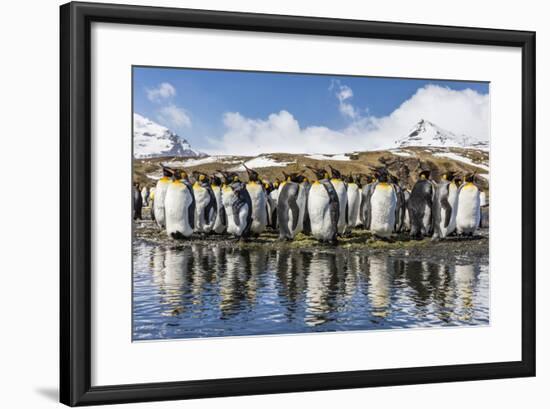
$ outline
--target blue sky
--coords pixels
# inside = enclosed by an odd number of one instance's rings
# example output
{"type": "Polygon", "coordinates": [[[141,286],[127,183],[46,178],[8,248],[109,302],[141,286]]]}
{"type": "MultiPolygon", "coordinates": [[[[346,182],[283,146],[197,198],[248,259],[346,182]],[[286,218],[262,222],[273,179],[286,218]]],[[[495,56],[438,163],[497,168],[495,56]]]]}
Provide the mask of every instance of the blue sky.
{"type": "MultiPolygon", "coordinates": [[[[134,111],[173,130],[188,140],[196,150],[215,151],[223,145],[222,152],[232,148],[229,137],[239,139],[239,143],[261,143],[262,136],[258,134],[270,129],[270,138],[276,137],[276,131],[285,132],[291,130],[273,123],[283,111],[285,123],[296,122],[292,132],[318,129],[349,135],[361,127],[365,141],[369,139],[368,133],[380,126],[381,121],[391,117],[405,102],[414,100],[420,90],[442,93],[438,98],[443,99],[442,108],[449,110],[441,115],[433,110],[441,103],[435,99],[432,105],[411,114],[410,126],[414,125],[414,116],[449,117],[453,115],[469,115],[479,104],[478,98],[488,97],[489,83],[478,82],[448,81],[325,75],[272,73],[168,68],[133,67],[134,111]],[[466,99],[457,106],[444,108],[446,99],[466,99]],[[238,114],[238,121],[232,120],[230,114],[238,114]]],[[[462,133],[462,129],[449,129],[454,132],[462,133]]],[[[447,122],[457,128],[451,120],[438,120],[447,122]]],[[[390,126],[395,132],[399,131],[400,127],[390,126]]],[[[483,133],[483,130],[472,129],[474,133],[483,133]]],[[[347,142],[352,140],[341,136],[347,142]]],[[[354,143],[363,139],[355,138],[354,143]]],[[[482,137],[486,135],[471,135],[482,137]]]]}

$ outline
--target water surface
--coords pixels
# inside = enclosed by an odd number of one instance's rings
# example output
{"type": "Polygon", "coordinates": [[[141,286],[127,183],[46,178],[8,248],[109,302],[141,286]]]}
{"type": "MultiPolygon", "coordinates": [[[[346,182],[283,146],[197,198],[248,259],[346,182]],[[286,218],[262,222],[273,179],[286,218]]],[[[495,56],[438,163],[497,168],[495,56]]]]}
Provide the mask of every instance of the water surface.
{"type": "Polygon", "coordinates": [[[488,256],[470,259],[456,255],[442,262],[432,257],[418,258],[403,252],[388,252],[369,254],[361,250],[326,249],[312,250],[256,248],[246,249],[224,245],[201,245],[179,248],[135,239],[134,243],[133,310],[133,340],[141,340],[294,333],[472,325],[485,325],[489,323],[489,297],[488,256]]]}

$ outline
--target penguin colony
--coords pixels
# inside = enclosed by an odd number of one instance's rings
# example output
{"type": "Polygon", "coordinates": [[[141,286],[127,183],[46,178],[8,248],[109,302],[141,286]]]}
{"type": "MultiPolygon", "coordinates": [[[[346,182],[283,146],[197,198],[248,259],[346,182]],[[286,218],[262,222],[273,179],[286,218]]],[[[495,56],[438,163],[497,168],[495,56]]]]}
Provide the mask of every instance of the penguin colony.
{"type": "Polygon", "coordinates": [[[236,172],[218,170],[214,176],[199,172],[192,172],[192,180],[184,170],[162,165],[162,176],[154,188],[141,187],[137,183],[133,185],[133,218],[141,219],[141,207],[150,206],[151,219],[173,239],[189,238],[193,234],[228,234],[241,239],[258,236],[268,228],[278,231],[280,241],[293,240],[299,232],[313,237],[320,242],[334,244],[339,237],[349,236],[354,227],[369,230],[375,238],[387,240],[397,233],[408,233],[413,240],[431,236],[433,241],[443,239],[451,235],[472,236],[481,225],[481,207],[487,205],[486,196],[475,182],[475,174],[459,175],[451,170],[443,173],[439,181],[432,180],[430,170],[420,170],[416,182],[410,191],[401,185],[398,178],[389,172],[387,167],[372,168],[372,175],[344,175],[332,166],[327,169],[308,166],[300,172],[287,174],[283,171],[283,180],[267,181],[262,179],[257,171],[244,166],[248,176],[248,181],[242,181],[236,172]],[[304,174],[308,169],[314,176],[311,181],[304,174]]]}

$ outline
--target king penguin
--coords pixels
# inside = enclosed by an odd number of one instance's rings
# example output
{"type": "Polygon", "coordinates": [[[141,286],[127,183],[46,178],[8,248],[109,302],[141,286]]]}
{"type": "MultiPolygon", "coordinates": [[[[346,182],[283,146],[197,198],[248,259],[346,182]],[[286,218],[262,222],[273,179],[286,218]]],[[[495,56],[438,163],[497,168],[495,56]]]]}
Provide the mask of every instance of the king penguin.
{"type": "Polygon", "coordinates": [[[295,173],[287,174],[283,172],[286,179],[280,186],[280,190],[278,198],[277,216],[279,227],[279,240],[293,240],[297,234],[301,232],[303,228],[303,222],[305,211],[305,206],[306,200],[305,193],[305,189],[301,184],[305,177],[299,173],[295,173]]]}
{"type": "Polygon", "coordinates": [[[316,176],[317,180],[312,183],[308,196],[308,210],[311,226],[311,233],[317,240],[334,244],[337,240],[338,226],[340,207],[337,193],[329,179],[329,175],[326,170],[307,166],[316,176]]]}
{"type": "Polygon", "coordinates": [[[193,172],[196,180],[193,186],[193,192],[195,200],[195,231],[199,233],[210,233],[213,229],[217,213],[217,202],[208,177],[206,174],[199,172],[193,172]]]}
{"type": "Polygon", "coordinates": [[[280,181],[277,177],[272,185],[272,190],[267,194],[269,195],[270,211],[270,217],[269,221],[272,228],[277,229],[278,227],[277,215],[278,201],[280,181]]]}
{"type": "Polygon", "coordinates": [[[400,186],[398,178],[394,175],[390,175],[390,180],[395,191],[397,200],[396,204],[395,225],[394,230],[397,234],[402,231],[404,222],[405,214],[405,199],[402,187],[400,186]]]}
{"type": "Polygon", "coordinates": [[[151,220],[155,221],[154,204],[155,191],[156,189],[155,187],[151,187],[149,193],[149,205],[151,217],[151,220]]]}
{"type": "Polygon", "coordinates": [[[377,181],[373,184],[370,199],[370,230],[374,236],[382,238],[389,238],[394,230],[395,226],[395,222],[397,199],[396,192],[394,186],[390,183],[388,169],[382,168],[376,171],[376,177],[377,181]]]}
{"type": "Polygon", "coordinates": [[[421,239],[425,236],[431,234],[432,228],[432,209],[434,197],[434,185],[430,178],[431,171],[427,170],[422,170],[419,174],[419,178],[414,185],[408,201],[408,207],[411,226],[410,237],[417,239],[421,239]]]}
{"type": "Polygon", "coordinates": [[[142,203],[144,207],[147,207],[149,202],[149,196],[150,192],[148,187],[145,184],[141,190],[142,202],[142,203]]]}
{"type": "Polygon", "coordinates": [[[216,216],[213,228],[213,232],[217,234],[221,234],[225,232],[227,227],[227,221],[225,211],[222,200],[222,182],[219,176],[213,174],[210,178],[211,184],[211,188],[214,194],[216,201],[216,206],[217,210],[216,212],[216,216]]]}
{"type": "Polygon", "coordinates": [[[158,181],[156,185],[155,191],[154,208],[154,214],[157,225],[161,228],[165,228],[165,198],[167,190],[169,186],[172,182],[173,171],[169,168],[161,164],[163,175],[158,181]]]}
{"type": "Polygon", "coordinates": [[[250,196],[252,207],[252,217],[251,234],[256,236],[264,232],[268,222],[268,217],[267,210],[268,206],[267,199],[267,194],[258,173],[254,170],[249,168],[243,163],[243,165],[247,172],[249,181],[246,185],[246,188],[250,196]]]}
{"type": "Polygon", "coordinates": [[[142,217],[142,209],[143,205],[142,198],[140,190],[139,183],[134,183],[133,188],[133,201],[132,199],[133,207],[133,219],[135,220],[140,219],[141,221],[142,217]]]}
{"type": "Polygon", "coordinates": [[[348,215],[348,232],[351,232],[352,228],[357,226],[358,224],[361,200],[361,194],[359,186],[355,178],[351,174],[346,178],[347,186],[347,199],[348,207],[347,205],[348,215]]]}
{"type": "Polygon", "coordinates": [[[365,230],[370,230],[371,212],[371,199],[375,178],[370,175],[365,175],[366,182],[363,186],[361,192],[361,203],[360,212],[361,222],[365,230]]]}
{"type": "Polygon", "coordinates": [[[195,203],[192,187],[186,182],[184,177],[185,173],[178,169],[174,169],[171,183],[167,187],[164,200],[165,214],[166,231],[169,237],[176,239],[190,237],[194,231],[195,203]]]}
{"type": "Polygon", "coordinates": [[[435,185],[435,192],[433,204],[433,231],[432,240],[436,240],[448,237],[455,229],[458,199],[458,190],[454,182],[455,172],[451,171],[448,171],[443,173],[440,182],[435,185]]]}
{"type": "Polygon", "coordinates": [[[345,233],[348,223],[348,208],[347,191],[347,187],[341,175],[340,171],[329,165],[331,172],[331,181],[338,196],[340,209],[339,215],[338,228],[338,233],[341,237],[345,233]]]}
{"type": "Polygon", "coordinates": [[[469,174],[464,178],[464,182],[460,187],[458,193],[458,202],[456,220],[456,227],[458,235],[473,235],[480,223],[480,191],[475,182],[475,174],[469,174]]]}
{"type": "Polygon", "coordinates": [[[241,182],[237,174],[229,172],[221,172],[224,176],[224,183],[222,186],[222,200],[224,207],[227,220],[227,232],[232,235],[240,239],[247,238],[250,234],[250,230],[252,222],[252,204],[250,196],[246,188],[245,183],[241,182]]]}

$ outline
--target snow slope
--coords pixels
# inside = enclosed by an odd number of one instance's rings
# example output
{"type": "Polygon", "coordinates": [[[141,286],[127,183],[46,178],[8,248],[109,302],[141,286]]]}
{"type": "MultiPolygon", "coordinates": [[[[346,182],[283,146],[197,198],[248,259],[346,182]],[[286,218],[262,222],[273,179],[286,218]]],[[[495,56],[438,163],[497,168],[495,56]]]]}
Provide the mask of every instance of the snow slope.
{"type": "Polygon", "coordinates": [[[206,155],[193,149],[187,141],[165,127],[134,112],[133,118],[134,122],[134,158],[147,158],[167,156],[194,157],[202,157],[206,155]]]}
{"type": "Polygon", "coordinates": [[[464,135],[457,135],[450,131],[444,129],[427,120],[421,119],[409,132],[406,136],[395,141],[395,147],[402,148],[414,146],[437,147],[469,147],[479,149],[488,149],[489,145],[488,141],[478,141],[471,137],[464,135]]]}

